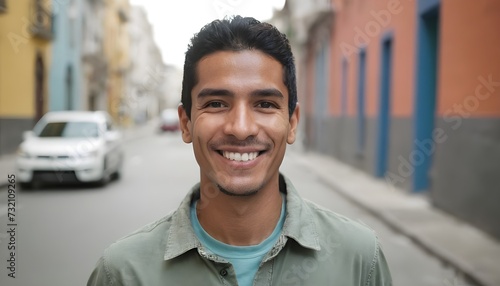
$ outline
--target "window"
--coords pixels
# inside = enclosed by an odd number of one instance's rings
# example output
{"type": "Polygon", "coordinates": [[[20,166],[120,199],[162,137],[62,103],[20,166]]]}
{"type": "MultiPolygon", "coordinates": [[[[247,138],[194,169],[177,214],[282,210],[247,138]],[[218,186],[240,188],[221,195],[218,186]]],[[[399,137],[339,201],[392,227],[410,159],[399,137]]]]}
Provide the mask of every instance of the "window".
{"type": "Polygon", "coordinates": [[[79,138],[98,137],[98,125],[94,122],[82,122],[73,121],[69,122],[51,122],[44,126],[38,136],[41,137],[54,137],[75,138],[79,138]]]}
{"type": "Polygon", "coordinates": [[[6,1],[8,0],[0,0],[0,13],[5,12],[7,9],[7,3],[6,1]]]}

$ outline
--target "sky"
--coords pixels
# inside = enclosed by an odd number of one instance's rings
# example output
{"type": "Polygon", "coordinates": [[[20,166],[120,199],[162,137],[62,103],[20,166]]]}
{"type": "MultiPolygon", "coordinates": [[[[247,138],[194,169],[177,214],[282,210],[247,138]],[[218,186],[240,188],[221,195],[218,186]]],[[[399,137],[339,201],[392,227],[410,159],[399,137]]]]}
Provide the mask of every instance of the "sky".
{"type": "Polygon", "coordinates": [[[130,0],[131,5],[143,6],[153,27],[154,35],[156,41],[161,51],[165,63],[182,68],[184,60],[184,54],[187,48],[190,38],[206,24],[215,19],[222,19],[226,15],[234,15],[251,16],[259,20],[264,21],[272,17],[273,9],[280,9],[283,7],[285,0],[179,0],[175,1],[145,0],[130,0]]]}

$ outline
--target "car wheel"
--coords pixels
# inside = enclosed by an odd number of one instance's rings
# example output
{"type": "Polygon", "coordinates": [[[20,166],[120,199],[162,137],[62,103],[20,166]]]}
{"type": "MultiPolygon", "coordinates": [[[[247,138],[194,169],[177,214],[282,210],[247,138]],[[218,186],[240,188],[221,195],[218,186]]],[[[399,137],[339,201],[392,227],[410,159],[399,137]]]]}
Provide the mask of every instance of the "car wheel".
{"type": "Polygon", "coordinates": [[[118,180],[122,177],[121,176],[123,165],[123,156],[124,155],[120,156],[120,160],[119,162],[116,170],[112,175],[111,179],[114,180],[118,180]]]}
{"type": "Polygon", "coordinates": [[[105,158],[103,162],[103,166],[102,177],[98,182],[98,185],[101,187],[105,186],[109,181],[110,181],[111,177],[107,169],[107,158],[105,158]]]}
{"type": "Polygon", "coordinates": [[[18,185],[20,185],[21,189],[26,191],[28,190],[32,190],[33,188],[33,183],[31,182],[22,182],[18,185]]]}

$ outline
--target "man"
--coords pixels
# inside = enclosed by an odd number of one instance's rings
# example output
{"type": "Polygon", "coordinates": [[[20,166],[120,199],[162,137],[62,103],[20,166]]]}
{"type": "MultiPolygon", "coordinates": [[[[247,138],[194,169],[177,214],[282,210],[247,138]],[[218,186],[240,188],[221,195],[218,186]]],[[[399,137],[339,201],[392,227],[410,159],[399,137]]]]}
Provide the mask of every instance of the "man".
{"type": "Polygon", "coordinates": [[[278,172],[285,153],[286,145],[295,141],[299,116],[293,55],[287,38],[271,25],[252,19],[237,16],[227,20],[217,20],[207,25],[193,38],[186,54],[182,93],[182,105],[178,108],[183,140],[187,143],[192,143],[195,156],[200,168],[200,183],[195,185],[177,210],[171,214],[118,241],[106,249],[87,285],[337,285],[341,286],[392,285],[390,273],[376,237],[370,229],[300,198],[290,181],[278,172]]]}

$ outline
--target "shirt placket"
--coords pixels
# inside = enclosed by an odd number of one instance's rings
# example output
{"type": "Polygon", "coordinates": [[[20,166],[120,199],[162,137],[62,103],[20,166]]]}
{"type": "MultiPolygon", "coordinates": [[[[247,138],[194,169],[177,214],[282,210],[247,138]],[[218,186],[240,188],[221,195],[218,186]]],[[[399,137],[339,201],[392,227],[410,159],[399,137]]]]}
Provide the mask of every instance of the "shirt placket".
{"type": "Polygon", "coordinates": [[[256,274],[253,285],[272,285],[272,275],[273,273],[274,259],[284,247],[286,245],[287,239],[286,235],[281,234],[278,240],[270,251],[266,255],[262,261],[256,274]]]}
{"type": "Polygon", "coordinates": [[[238,285],[235,271],[231,263],[219,256],[206,250],[203,246],[199,246],[198,251],[199,255],[204,258],[213,262],[219,278],[223,285],[234,286],[238,285]]]}

